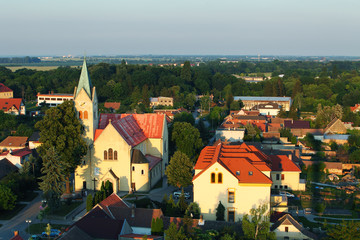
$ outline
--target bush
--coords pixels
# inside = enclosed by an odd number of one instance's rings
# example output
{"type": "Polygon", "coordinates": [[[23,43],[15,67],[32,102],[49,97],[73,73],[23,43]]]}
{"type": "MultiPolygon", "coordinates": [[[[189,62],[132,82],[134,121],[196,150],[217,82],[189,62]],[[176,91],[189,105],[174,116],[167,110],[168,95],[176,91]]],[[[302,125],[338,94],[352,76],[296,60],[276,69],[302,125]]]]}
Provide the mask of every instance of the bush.
{"type": "Polygon", "coordinates": [[[325,211],[326,205],[323,203],[318,203],[317,205],[316,203],[315,210],[316,212],[321,214],[325,211]]]}
{"type": "Polygon", "coordinates": [[[225,208],[222,204],[220,200],[218,206],[216,209],[216,220],[219,221],[225,221],[225,208]]]}

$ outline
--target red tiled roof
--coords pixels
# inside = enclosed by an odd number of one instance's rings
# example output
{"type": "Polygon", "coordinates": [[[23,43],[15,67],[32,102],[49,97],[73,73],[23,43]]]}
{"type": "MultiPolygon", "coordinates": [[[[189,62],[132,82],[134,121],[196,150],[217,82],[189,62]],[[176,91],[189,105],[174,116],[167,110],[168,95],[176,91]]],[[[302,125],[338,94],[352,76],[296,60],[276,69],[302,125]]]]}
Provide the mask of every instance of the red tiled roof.
{"type": "Polygon", "coordinates": [[[110,123],[113,125],[113,126],[129,145],[133,147],[139,144],[145,140],[147,139],[143,131],[138,124],[135,119],[132,115],[130,115],[118,120],[110,123]]]}
{"type": "Polygon", "coordinates": [[[267,164],[268,159],[266,155],[259,151],[256,147],[247,145],[244,143],[240,145],[225,145],[219,144],[216,146],[208,146],[204,148],[201,152],[197,162],[194,168],[203,170],[192,179],[194,180],[200,175],[208,168],[216,162],[220,164],[231,173],[238,179],[239,183],[267,183],[271,184],[272,182],[268,177],[260,171],[270,171],[270,168],[267,164]]]}
{"type": "Polygon", "coordinates": [[[301,169],[291,160],[285,155],[270,155],[270,158],[272,162],[272,170],[275,171],[290,171],[301,172],[301,169]]]}
{"type": "Polygon", "coordinates": [[[159,239],[163,239],[163,237],[161,236],[149,235],[139,234],[135,234],[131,233],[133,234],[125,234],[120,236],[120,237],[128,239],[130,238],[131,239],[144,239],[144,236],[146,236],[146,239],[153,240],[159,239]]]}
{"type": "Polygon", "coordinates": [[[29,149],[27,148],[23,148],[21,149],[13,150],[11,154],[11,155],[21,157],[31,154],[33,152],[29,149]]]}
{"type": "Polygon", "coordinates": [[[24,240],[20,235],[16,235],[11,238],[9,239],[12,240],[24,240]]]}
{"type": "Polygon", "coordinates": [[[145,155],[145,157],[149,162],[149,168],[150,170],[160,162],[161,162],[162,159],[159,157],[154,156],[150,155],[145,155]]]}
{"type": "Polygon", "coordinates": [[[20,98],[11,98],[7,99],[0,99],[0,110],[3,110],[5,112],[7,111],[14,106],[17,110],[19,110],[22,102],[22,99],[20,98]]]}
{"type": "Polygon", "coordinates": [[[1,147],[10,147],[8,148],[15,147],[25,147],[28,137],[14,136],[8,136],[7,138],[3,140],[0,144],[1,147]]]}
{"type": "Polygon", "coordinates": [[[309,121],[297,120],[285,120],[284,123],[284,127],[287,128],[294,129],[292,128],[301,129],[309,129],[310,127],[310,123],[309,121]]]}
{"type": "Polygon", "coordinates": [[[8,87],[6,86],[2,83],[0,83],[0,92],[13,92],[13,90],[12,90],[8,87]]]}
{"type": "Polygon", "coordinates": [[[121,103],[119,102],[105,102],[104,105],[105,108],[111,108],[115,110],[118,110],[120,107],[121,103]]]}
{"type": "Polygon", "coordinates": [[[99,203],[100,206],[104,208],[107,207],[111,206],[122,207],[129,208],[129,207],[116,193],[112,193],[111,195],[99,203]]]}
{"type": "Polygon", "coordinates": [[[94,141],[100,136],[104,129],[96,129],[95,132],[94,141]]]}
{"type": "Polygon", "coordinates": [[[360,104],[355,104],[355,106],[354,107],[350,107],[350,110],[353,112],[359,108],[360,106],[360,104]]]}

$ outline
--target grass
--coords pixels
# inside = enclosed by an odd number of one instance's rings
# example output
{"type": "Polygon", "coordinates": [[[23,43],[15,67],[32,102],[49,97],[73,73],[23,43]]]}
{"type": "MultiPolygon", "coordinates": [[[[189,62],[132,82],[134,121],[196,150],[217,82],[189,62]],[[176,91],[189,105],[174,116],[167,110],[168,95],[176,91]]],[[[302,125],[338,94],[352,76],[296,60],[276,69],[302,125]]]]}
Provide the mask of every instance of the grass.
{"type": "Polygon", "coordinates": [[[17,70],[25,68],[28,69],[30,69],[38,71],[47,71],[51,70],[56,69],[59,67],[57,66],[12,66],[10,67],[6,67],[9,69],[14,72],[17,70]]]}
{"type": "Polygon", "coordinates": [[[295,218],[297,219],[297,220],[302,223],[304,227],[308,227],[312,229],[315,228],[319,228],[319,227],[323,228],[323,224],[321,223],[316,223],[309,221],[306,217],[300,216],[295,218]]]}
{"type": "Polygon", "coordinates": [[[26,102],[25,104],[27,112],[28,111],[32,111],[36,109],[38,107],[36,106],[37,102],[36,101],[32,101],[30,102],[26,102]]]}
{"type": "Polygon", "coordinates": [[[342,223],[343,221],[348,222],[348,221],[352,221],[353,220],[348,220],[336,219],[332,219],[318,218],[314,218],[315,221],[324,222],[326,221],[328,223],[342,223]]]}
{"type": "Polygon", "coordinates": [[[59,207],[51,214],[50,215],[58,216],[62,216],[63,217],[70,213],[73,210],[79,206],[83,202],[73,202],[69,205],[64,202],[62,202],[60,207],[59,207]]]}
{"type": "MultiPolygon", "coordinates": [[[[37,223],[35,224],[30,224],[29,227],[26,228],[25,231],[30,234],[40,234],[45,231],[45,229],[47,225],[47,223],[37,223]]],[[[54,224],[50,224],[52,229],[57,229],[63,231],[70,225],[54,224]]]]}
{"type": "Polygon", "coordinates": [[[1,211],[0,214],[0,220],[9,220],[18,214],[23,208],[27,206],[27,204],[17,204],[13,210],[9,210],[1,211]]]}

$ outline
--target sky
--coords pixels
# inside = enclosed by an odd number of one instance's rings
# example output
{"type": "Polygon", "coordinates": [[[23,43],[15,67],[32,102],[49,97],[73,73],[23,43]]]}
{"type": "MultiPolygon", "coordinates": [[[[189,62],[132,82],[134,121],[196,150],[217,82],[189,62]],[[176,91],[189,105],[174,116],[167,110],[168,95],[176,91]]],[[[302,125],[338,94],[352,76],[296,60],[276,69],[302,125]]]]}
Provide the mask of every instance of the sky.
{"type": "Polygon", "coordinates": [[[91,55],[250,55],[289,55],[312,56],[360,56],[360,33],[359,29],[360,17],[360,1],[355,0],[222,0],[84,0],[0,0],[0,56],[36,56],[91,55]]]}

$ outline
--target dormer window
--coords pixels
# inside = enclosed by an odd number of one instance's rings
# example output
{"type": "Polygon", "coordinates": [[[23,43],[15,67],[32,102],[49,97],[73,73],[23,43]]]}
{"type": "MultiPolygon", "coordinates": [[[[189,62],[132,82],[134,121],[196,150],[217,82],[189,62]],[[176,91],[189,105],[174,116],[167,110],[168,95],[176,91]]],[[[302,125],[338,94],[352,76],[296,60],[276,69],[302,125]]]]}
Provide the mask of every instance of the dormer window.
{"type": "Polygon", "coordinates": [[[252,176],[254,174],[252,173],[254,172],[250,171],[248,172],[249,176],[252,176]]]}
{"type": "Polygon", "coordinates": [[[236,171],[236,175],[239,176],[240,176],[240,171],[236,171]]]}

